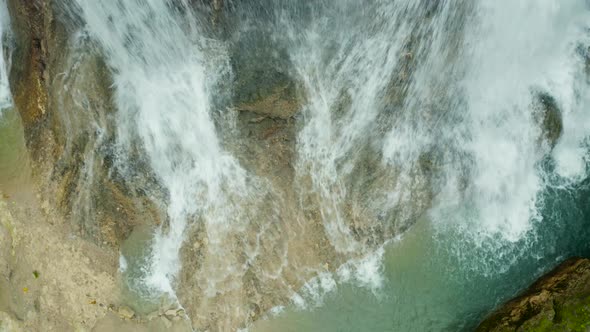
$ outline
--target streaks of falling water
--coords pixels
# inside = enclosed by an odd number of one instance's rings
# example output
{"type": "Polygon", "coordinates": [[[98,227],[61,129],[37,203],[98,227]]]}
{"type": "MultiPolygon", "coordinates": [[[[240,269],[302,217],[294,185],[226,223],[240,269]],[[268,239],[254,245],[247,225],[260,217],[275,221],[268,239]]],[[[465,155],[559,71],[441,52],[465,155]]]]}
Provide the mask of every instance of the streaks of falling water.
{"type": "MultiPolygon", "coordinates": [[[[324,224],[334,246],[345,253],[359,251],[359,244],[350,232],[350,221],[343,211],[343,203],[347,198],[346,178],[357,176],[355,167],[362,162],[359,152],[370,142],[373,154],[381,156],[383,165],[399,170],[385,200],[375,200],[383,211],[398,205],[409,206],[417,198],[415,172],[426,155],[435,172],[428,184],[434,194],[430,216],[440,231],[458,231],[467,243],[457,243],[457,251],[464,245],[480,246],[489,251],[489,261],[473,267],[492,274],[506,268],[500,249],[511,251],[511,245],[526,237],[535,238],[531,231],[542,218],[537,211],[544,202],[536,197],[545,187],[545,173],[540,164],[549,153],[555,159],[559,173],[575,182],[588,176],[583,167],[588,153],[584,141],[588,134],[588,86],[584,71],[584,60],[577,52],[588,48],[588,5],[584,0],[560,1],[439,2],[433,9],[418,1],[377,2],[371,5],[350,1],[309,5],[311,13],[304,25],[292,12],[293,6],[279,6],[278,40],[286,40],[296,76],[301,82],[307,102],[303,109],[304,126],[298,135],[299,171],[311,174],[314,190],[319,192],[324,224]],[[551,151],[549,142],[538,142],[544,130],[538,120],[536,101],[539,93],[547,93],[556,99],[564,123],[562,135],[555,149],[551,151]],[[395,79],[403,98],[399,107],[386,98],[391,93],[388,83],[395,79]],[[404,58],[414,60],[406,68],[408,77],[394,77],[403,68],[404,58]]],[[[463,262],[472,265],[479,262],[463,262]]]]}
{"type": "Polygon", "coordinates": [[[403,40],[408,34],[419,7],[416,2],[408,1],[391,5],[370,7],[354,1],[341,1],[336,3],[323,3],[312,11],[311,23],[305,27],[295,22],[287,22],[292,40],[289,46],[295,71],[309,99],[302,111],[305,124],[298,136],[299,172],[311,174],[314,189],[319,193],[322,217],[328,236],[337,250],[345,252],[360,251],[360,245],[353,237],[343,214],[342,203],[347,194],[343,179],[349,175],[356,161],[355,151],[368,139],[367,132],[373,128],[379,112],[383,111],[382,97],[402,55],[403,40]],[[337,110],[338,104],[343,102],[343,98],[351,103],[343,110],[337,110]],[[371,23],[363,19],[369,12],[376,19],[371,23]],[[343,113],[336,117],[334,113],[339,111],[343,113]]]}
{"type": "MultiPolygon", "coordinates": [[[[425,4],[414,1],[382,3],[372,6],[343,0],[337,4],[325,4],[313,9],[311,24],[303,27],[292,21],[286,23],[296,74],[301,80],[309,101],[303,110],[305,125],[298,137],[300,161],[308,166],[317,190],[326,197],[324,218],[333,236],[346,238],[348,230],[339,213],[338,203],[346,193],[339,185],[353,168],[357,150],[372,132],[379,130],[381,115],[389,110],[383,98],[393,74],[404,57],[416,57],[417,67],[406,86],[408,92],[383,142],[382,152],[384,163],[401,169],[401,182],[417,166],[420,156],[435,149],[444,155],[435,161],[442,165],[444,176],[439,185],[443,191],[438,203],[456,209],[452,200],[471,197],[468,201],[475,214],[465,220],[476,224],[466,227],[514,241],[524,235],[535,218],[535,195],[541,188],[541,176],[536,166],[548,151],[537,143],[541,129],[534,115],[535,90],[554,95],[563,111],[565,125],[563,141],[556,147],[558,162],[562,149],[576,148],[574,162],[578,173],[582,173],[584,128],[574,128],[573,118],[580,119],[587,101],[580,89],[581,61],[575,52],[579,42],[587,42],[588,9],[585,1],[569,1],[559,4],[554,1],[509,3],[480,1],[474,4],[459,2],[440,2],[435,15],[427,16],[425,4]],[[345,93],[350,108],[342,114],[334,115],[345,93]],[[411,54],[405,47],[411,37],[416,39],[411,54]],[[527,17],[527,25],[518,20],[527,17]]],[[[404,194],[393,187],[392,196],[404,194]]],[[[588,121],[576,121],[580,127],[588,121]]],[[[342,241],[333,239],[337,247],[342,241]]]]}
{"type": "MultiPolygon", "coordinates": [[[[574,53],[578,42],[587,43],[588,6],[583,0],[555,1],[409,1],[378,1],[368,4],[347,0],[315,2],[276,2],[273,21],[259,24],[274,24],[273,39],[278,45],[285,47],[306,102],[301,112],[303,119],[297,142],[299,180],[311,176],[312,190],[319,195],[319,205],[325,231],[335,249],[342,253],[369,253],[376,245],[365,247],[365,241],[354,234],[344,203],[351,200],[349,184],[356,178],[365,154],[375,156],[377,165],[369,165],[384,175],[364,195],[375,215],[414,204],[426,190],[433,192],[431,217],[441,228],[456,227],[479,245],[484,239],[511,243],[525,236],[538,218],[536,193],[543,188],[543,175],[537,166],[549,150],[537,143],[541,130],[533,114],[535,90],[553,95],[563,112],[564,132],[553,153],[563,175],[583,176],[581,141],[589,130],[586,112],[588,88],[578,76],[580,61],[574,53]]],[[[133,150],[134,144],[143,147],[153,170],[169,193],[169,228],[160,230],[153,246],[153,260],[147,283],[166,292],[173,292],[171,280],[179,268],[179,252],[188,220],[197,214],[220,229],[232,227],[231,222],[239,219],[231,195],[243,197],[253,194],[247,185],[248,175],[222,147],[211,117],[216,83],[230,75],[223,45],[217,45],[218,60],[211,60],[199,25],[200,17],[187,8],[180,11],[164,0],[77,2],[90,34],[101,44],[114,74],[119,121],[118,136],[121,151],[133,150]]],[[[384,224],[392,220],[373,218],[384,224]]]]}
{"type": "Polygon", "coordinates": [[[206,221],[218,224],[221,229],[234,218],[227,195],[247,196],[246,173],[229,154],[222,149],[211,117],[212,99],[216,82],[228,73],[227,58],[219,44],[216,59],[209,57],[205,53],[206,42],[199,30],[199,17],[182,3],[175,6],[165,1],[128,1],[108,0],[104,1],[77,1],[90,36],[99,41],[114,72],[115,100],[118,110],[118,135],[120,148],[124,153],[132,150],[135,143],[143,148],[154,172],[167,191],[169,228],[158,230],[153,244],[151,265],[145,279],[146,285],[156,290],[174,294],[172,282],[180,266],[179,254],[188,220],[198,214],[207,214],[206,221]]]}
{"type": "MultiPolygon", "coordinates": [[[[445,170],[446,181],[431,215],[441,229],[457,229],[471,246],[488,247],[490,260],[473,267],[492,274],[505,269],[510,263],[496,257],[502,257],[502,248],[512,252],[512,244],[525,238],[533,242],[535,225],[545,218],[539,213],[544,202],[538,197],[548,184],[546,172],[541,165],[548,154],[556,161],[559,174],[568,178],[565,182],[574,183],[588,176],[584,170],[584,159],[588,152],[583,142],[588,133],[588,85],[584,73],[584,59],[576,53],[580,45],[589,46],[588,24],[590,16],[587,2],[574,0],[565,2],[549,1],[491,2],[483,1],[477,2],[459,59],[465,73],[458,82],[458,90],[465,105],[454,112],[463,112],[463,121],[454,125],[463,129],[462,136],[454,136],[455,146],[464,160],[451,160],[445,170]],[[554,128],[543,128],[536,117],[536,100],[540,91],[554,97],[561,112],[563,131],[555,149],[551,151],[549,142],[538,142],[543,132],[554,128]]],[[[522,248],[516,255],[527,255],[526,248],[522,248]]]]}
{"type": "Polygon", "coordinates": [[[307,101],[302,110],[304,126],[298,135],[298,161],[297,170],[302,178],[309,174],[313,182],[311,191],[319,194],[319,204],[326,231],[334,247],[341,252],[366,252],[365,240],[352,235],[350,214],[345,211],[346,205],[355,200],[350,186],[351,182],[377,183],[371,187],[361,183],[365,211],[372,211],[372,218],[382,220],[382,225],[389,223],[398,224],[394,232],[402,231],[412,220],[415,212],[428,204],[428,174],[418,171],[421,157],[432,150],[435,143],[442,145],[443,125],[450,121],[442,121],[436,131],[431,130],[432,123],[439,117],[436,111],[442,112],[451,106],[452,92],[444,90],[452,78],[454,44],[458,43],[470,6],[467,2],[447,2],[409,1],[362,3],[355,1],[309,3],[305,20],[292,13],[293,5],[277,6],[278,27],[275,39],[285,44],[292,62],[294,77],[300,82],[307,101]],[[359,169],[367,166],[374,168],[367,174],[359,174],[359,169]]]}
{"type": "Polygon", "coordinates": [[[10,24],[10,19],[7,8],[6,0],[2,0],[0,3],[0,117],[2,113],[2,110],[11,106],[12,106],[12,99],[9,85],[8,74],[10,63],[10,49],[7,43],[11,41],[9,40],[10,24]]]}
{"type": "MultiPolygon", "coordinates": [[[[380,157],[384,132],[394,116],[400,115],[400,107],[391,101],[402,97],[409,84],[412,58],[420,59],[431,50],[425,41],[430,34],[441,34],[446,19],[453,14],[450,9],[432,18],[433,7],[417,1],[379,2],[366,4],[355,1],[286,4],[276,6],[277,25],[274,32],[276,43],[285,45],[293,66],[293,75],[300,83],[307,102],[301,111],[304,123],[297,140],[298,163],[297,170],[301,179],[309,175],[313,186],[309,190],[319,195],[318,203],[326,232],[336,250],[345,253],[365,252],[364,240],[352,235],[350,215],[345,210],[346,202],[354,200],[349,187],[350,182],[369,180],[359,176],[357,168],[374,163],[363,159],[367,154],[380,157]]],[[[381,197],[370,204],[369,209],[380,211],[382,215],[396,206],[382,197],[388,194],[369,192],[365,196],[381,197]]],[[[410,192],[394,173],[377,180],[397,184],[410,192]]],[[[421,150],[417,140],[405,149],[421,150]]],[[[440,43],[445,41],[435,36],[430,38],[440,43]]],[[[403,125],[413,125],[398,118],[403,125]]],[[[409,202],[396,202],[398,206],[409,202]]]]}

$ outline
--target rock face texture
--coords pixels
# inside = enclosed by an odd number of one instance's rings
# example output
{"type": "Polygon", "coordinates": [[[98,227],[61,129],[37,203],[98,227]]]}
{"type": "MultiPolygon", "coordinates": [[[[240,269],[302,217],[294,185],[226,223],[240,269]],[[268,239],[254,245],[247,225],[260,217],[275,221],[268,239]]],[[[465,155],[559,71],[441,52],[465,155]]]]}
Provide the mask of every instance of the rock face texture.
{"type": "Polygon", "coordinates": [[[582,258],[571,258],[564,262],[548,274],[542,277],[521,295],[505,304],[483,321],[477,329],[478,332],[491,331],[499,332],[504,331],[590,331],[590,260],[582,258]]]}
{"type": "Polygon", "coordinates": [[[10,75],[11,87],[16,107],[23,122],[26,144],[33,163],[33,173],[40,183],[39,189],[50,205],[58,208],[75,232],[100,245],[115,248],[127,237],[136,225],[159,223],[159,216],[151,203],[112,168],[114,131],[111,80],[109,69],[89,41],[71,36],[76,21],[68,19],[69,12],[54,2],[43,0],[19,1],[8,0],[8,5],[15,37],[13,63],[10,75]]]}
{"type": "MultiPolygon", "coordinates": [[[[131,159],[133,165],[126,165],[131,174],[122,174],[117,166],[115,106],[113,100],[113,80],[100,48],[90,40],[76,35],[79,23],[61,2],[46,0],[7,0],[14,37],[14,49],[10,80],[15,107],[22,121],[27,152],[30,156],[34,180],[27,209],[11,211],[0,204],[0,211],[16,215],[8,222],[0,217],[0,246],[12,244],[11,255],[1,256],[0,282],[0,328],[65,331],[77,329],[88,330],[95,326],[100,331],[118,330],[119,316],[112,317],[111,304],[125,308],[126,300],[120,297],[117,264],[119,249],[136,228],[153,228],[165,222],[165,195],[154,180],[140,150],[131,159]],[[35,255],[51,249],[60,260],[46,255],[35,255]],[[39,270],[41,277],[36,280],[31,269],[39,270]]],[[[235,64],[244,69],[236,75],[241,93],[236,93],[233,110],[240,136],[235,138],[250,156],[245,153],[242,161],[261,174],[269,174],[278,187],[290,186],[293,176],[294,113],[299,107],[292,81],[273,72],[269,75],[281,79],[255,85],[258,67],[251,69],[242,62],[235,64]]],[[[183,251],[191,267],[182,272],[188,289],[196,289],[194,273],[204,258],[187,251],[194,247],[191,241],[183,251]]],[[[196,317],[197,306],[194,297],[186,301],[197,326],[210,326],[216,317],[196,317]]],[[[240,316],[239,324],[254,311],[261,313],[257,304],[240,316]]],[[[123,310],[126,318],[139,319],[139,313],[123,310]]],[[[214,14],[219,11],[223,1],[214,1],[214,14]]],[[[217,308],[207,303],[213,312],[217,308]]],[[[203,233],[194,232],[191,238],[203,233]]]]}

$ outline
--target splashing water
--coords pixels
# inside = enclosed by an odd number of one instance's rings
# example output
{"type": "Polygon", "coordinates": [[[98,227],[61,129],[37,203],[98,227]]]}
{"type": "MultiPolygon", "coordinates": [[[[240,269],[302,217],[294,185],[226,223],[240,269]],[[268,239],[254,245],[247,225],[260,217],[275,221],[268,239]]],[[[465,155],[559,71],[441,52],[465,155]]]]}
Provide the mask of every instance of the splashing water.
{"type": "MultiPolygon", "coordinates": [[[[480,249],[486,261],[459,261],[485,274],[499,273],[527,251],[536,227],[543,222],[541,193],[548,185],[548,172],[542,167],[547,158],[555,160],[557,173],[568,185],[586,178],[588,121],[589,87],[584,68],[590,42],[588,4],[585,0],[461,1],[404,0],[363,3],[353,0],[313,2],[257,2],[271,18],[256,22],[258,11],[248,9],[255,4],[233,4],[248,18],[239,22],[238,35],[250,33],[248,24],[270,25],[261,31],[272,35],[272,46],[286,51],[288,71],[297,83],[303,101],[298,120],[294,190],[302,203],[308,195],[319,211],[322,228],[341,265],[335,272],[319,273],[299,291],[318,304],[322,294],[334,291],[338,284],[350,281],[373,290],[384,282],[380,265],[384,245],[409,228],[420,216],[427,215],[438,235],[457,234],[453,249],[458,258],[466,246],[480,249]],[[560,140],[547,140],[543,111],[538,96],[551,96],[561,117],[560,140]],[[528,242],[516,254],[512,250],[524,240],[528,242]]],[[[241,255],[223,241],[227,230],[240,228],[251,216],[244,207],[263,196],[257,179],[225,149],[212,115],[226,94],[218,85],[233,79],[226,43],[205,38],[204,19],[183,1],[178,4],[156,0],[107,0],[96,2],[76,0],[88,34],[100,44],[113,73],[118,122],[117,142],[121,153],[120,166],[123,170],[133,151],[141,150],[167,194],[167,224],[157,230],[144,282],[152,289],[174,294],[174,280],[180,269],[179,252],[192,221],[199,220],[208,225],[207,236],[217,254],[203,262],[209,272],[205,294],[213,298],[228,275],[243,275],[256,261],[263,231],[256,235],[256,247],[248,258],[231,266],[217,261],[241,255]]],[[[282,258],[280,269],[268,279],[280,279],[289,259],[282,258]]],[[[296,293],[292,299],[303,306],[306,300],[296,293]]],[[[268,249],[275,257],[284,254],[268,249]]]]}
{"type": "MultiPolygon", "coordinates": [[[[464,42],[464,50],[460,56],[462,69],[465,73],[457,85],[465,106],[460,108],[465,119],[457,126],[464,128],[455,140],[463,160],[451,161],[445,168],[446,181],[431,216],[440,227],[459,230],[472,246],[491,246],[491,251],[514,244],[526,237],[535,238],[530,233],[537,223],[544,219],[539,213],[543,201],[537,197],[546,185],[544,169],[540,166],[547,153],[551,153],[548,143],[538,141],[545,131],[553,129],[542,127],[536,117],[535,99],[539,91],[552,95],[561,111],[564,132],[552,153],[558,164],[558,173],[578,180],[585,177],[584,158],[587,151],[582,144],[588,130],[585,111],[589,104],[585,96],[588,86],[583,74],[584,60],[575,54],[579,44],[588,45],[588,8],[584,1],[522,1],[517,3],[500,1],[492,3],[483,1],[478,3],[464,42]]],[[[487,273],[494,273],[494,267],[487,273]]]]}
{"type": "MultiPolygon", "coordinates": [[[[363,4],[353,1],[323,2],[319,4],[278,6],[276,39],[286,44],[294,68],[293,74],[300,82],[306,101],[302,111],[304,125],[298,135],[298,173],[311,175],[313,192],[318,193],[324,226],[332,244],[338,251],[370,254],[374,248],[366,245],[354,235],[355,217],[346,211],[346,202],[355,199],[350,186],[351,179],[360,177],[370,183],[358,170],[365,162],[364,153],[380,156],[383,169],[373,168],[383,186],[366,189],[364,195],[374,198],[364,213],[374,208],[377,219],[385,212],[397,209],[411,210],[416,201],[425,200],[431,208],[428,214],[439,233],[455,233],[458,239],[453,250],[459,258],[465,246],[480,247],[486,261],[460,261],[486,276],[505,271],[533,244],[535,227],[543,218],[539,211],[544,203],[539,194],[547,187],[545,171],[541,165],[548,155],[555,159],[558,173],[575,182],[588,176],[584,168],[587,152],[584,142],[588,134],[588,82],[584,72],[585,58],[578,55],[580,47],[587,53],[589,12],[587,2],[574,0],[563,2],[550,1],[496,2],[404,1],[363,4]],[[561,136],[556,143],[541,139],[548,129],[539,119],[537,98],[542,93],[554,97],[563,121],[561,136]],[[515,245],[522,248],[514,253],[515,245]]],[[[307,292],[324,279],[320,278],[307,285],[307,292]]],[[[394,215],[396,220],[415,215],[402,213],[394,215]]],[[[301,306],[303,299],[296,298],[295,303],[301,306]]]]}

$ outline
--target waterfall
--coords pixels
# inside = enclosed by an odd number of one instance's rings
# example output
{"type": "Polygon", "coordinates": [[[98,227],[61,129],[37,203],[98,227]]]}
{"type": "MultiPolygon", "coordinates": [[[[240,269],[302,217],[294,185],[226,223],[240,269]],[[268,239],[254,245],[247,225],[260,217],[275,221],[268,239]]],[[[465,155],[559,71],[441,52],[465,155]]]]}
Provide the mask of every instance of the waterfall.
{"type": "Polygon", "coordinates": [[[143,149],[155,174],[167,192],[169,204],[167,211],[169,225],[167,230],[161,228],[156,235],[152,250],[153,256],[146,282],[151,288],[173,294],[172,281],[180,266],[179,253],[189,219],[198,214],[208,215],[208,222],[221,225],[232,221],[228,194],[247,195],[249,191],[245,182],[246,174],[234,158],[221,147],[212,118],[214,108],[212,96],[216,91],[216,82],[228,75],[227,58],[222,45],[209,45],[199,29],[199,18],[184,4],[174,5],[164,1],[127,1],[109,0],[97,2],[77,1],[89,34],[99,42],[114,73],[115,101],[118,108],[118,143],[123,154],[133,150],[135,143],[143,149]],[[216,54],[206,54],[206,48],[216,47],[216,54]]]}
{"type": "Polygon", "coordinates": [[[8,73],[10,65],[10,45],[8,45],[10,33],[10,19],[7,8],[6,0],[2,0],[0,3],[0,52],[1,50],[0,59],[0,117],[3,110],[12,106],[12,97],[11,95],[8,77],[8,73]]]}
{"type": "Polygon", "coordinates": [[[358,151],[374,138],[370,132],[376,129],[380,114],[386,111],[383,100],[389,86],[404,55],[404,44],[422,8],[416,1],[405,1],[388,4],[367,5],[352,1],[341,1],[337,3],[325,3],[313,9],[311,23],[306,26],[296,22],[289,25],[289,35],[294,37],[289,46],[295,71],[309,100],[302,110],[305,124],[298,136],[299,172],[304,174],[309,171],[313,180],[313,190],[318,192],[321,197],[320,203],[324,224],[333,244],[339,251],[358,252],[360,244],[354,239],[342,209],[348,194],[345,182],[346,177],[357,176],[353,171],[360,158],[358,151]],[[367,22],[364,18],[365,14],[374,17],[373,22],[367,22]]]}
{"type": "MultiPolygon", "coordinates": [[[[370,253],[375,249],[353,235],[359,217],[347,211],[357,198],[350,183],[358,180],[370,184],[375,176],[382,185],[366,186],[362,199],[368,200],[361,210],[380,220],[384,215],[398,223],[417,218],[412,209],[422,201],[429,206],[428,215],[440,232],[458,232],[465,243],[458,243],[457,255],[464,245],[485,247],[490,261],[479,264],[484,273],[497,273],[503,250],[512,251],[512,245],[526,238],[533,242],[535,225],[544,222],[540,212],[543,202],[538,196],[548,183],[544,162],[548,157],[555,161],[558,172],[569,185],[586,178],[588,119],[588,82],[584,69],[588,60],[588,2],[575,1],[547,1],[495,2],[407,1],[364,3],[345,1],[300,5],[306,9],[293,14],[295,5],[278,5],[275,39],[285,44],[307,102],[301,111],[304,124],[298,135],[298,172],[311,175],[313,192],[318,193],[324,225],[333,246],[341,252],[370,253]],[[556,107],[564,124],[557,142],[542,137],[555,128],[546,128],[547,107],[556,107]],[[358,171],[367,164],[366,154],[381,160],[368,176],[358,171]],[[550,98],[553,105],[541,105],[540,98],[550,98]]],[[[527,254],[524,246],[518,250],[521,255],[527,254]]]]}
{"type": "Polygon", "coordinates": [[[587,49],[589,13],[585,1],[521,1],[517,3],[506,1],[487,2],[481,1],[477,3],[465,39],[462,54],[458,55],[463,75],[457,83],[458,98],[464,103],[454,110],[461,113],[462,121],[453,125],[462,129],[453,138],[460,157],[450,160],[445,169],[445,182],[431,217],[444,227],[459,227],[476,243],[506,241],[510,244],[528,236],[535,222],[543,222],[538,212],[543,203],[537,197],[546,184],[545,169],[540,165],[549,153],[556,162],[559,173],[575,181],[585,177],[584,162],[588,152],[583,143],[588,131],[588,121],[580,119],[588,116],[587,79],[583,77],[585,59],[576,52],[583,44],[587,49]],[[552,151],[550,142],[540,139],[549,128],[544,128],[539,119],[539,94],[551,95],[561,114],[563,124],[562,135],[552,151]]]}
{"type": "Polygon", "coordinates": [[[400,184],[416,185],[409,182],[424,155],[429,154],[439,171],[434,189],[440,191],[433,214],[434,219],[445,219],[444,213],[471,225],[462,225],[475,233],[495,234],[509,241],[515,241],[524,235],[536,218],[536,195],[542,187],[542,174],[537,165],[548,151],[548,142],[538,142],[542,134],[536,112],[536,92],[552,95],[562,113],[564,124],[563,136],[554,151],[560,170],[576,169],[578,177],[583,176],[584,149],[582,145],[588,121],[581,121],[587,104],[583,74],[584,59],[577,55],[578,44],[587,45],[588,11],[586,2],[524,1],[514,4],[507,2],[439,2],[433,10],[426,4],[435,2],[398,1],[393,3],[378,2],[374,5],[360,4],[349,0],[312,8],[315,15],[307,26],[281,21],[293,39],[289,47],[297,76],[301,80],[309,101],[303,110],[305,125],[298,136],[300,162],[307,163],[317,190],[329,199],[325,201],[327,225],[333,235],[344,237],[349,230],[343,223],[337,204],[347,193],[338,184],[353,172],[359,160],[358,152],[369,141],[388,167],[397,167],[401,173],[389,197],[408,205],[411,201],[400,184]],[[398,89],[407,91],[400,108],[386,100],[388,85],[394,79],[399,79],[398,89]],[[338,109],[344,98],[346,110],[338,109]],[[388,116],[396,118],[387,124],[388,116]]]}
{"type": "MultiPolygon", "coordinates": [[[[297,286],[319,274],[316,289],[308,283],[303,290],[334,289],[334,278],[357,281],[364,286],[376,287],[381,282],[379,262],[384,246],[401,235],[420,218],[427,217],[439,232],[458,232],[465,241],[457,244],[484,248],[488,255],[534,235],[535,226],[543,222],[539,193],[549,185],[545,163],[552,162],[564,186],[587,177],[590,92],[585,69],[590,57],[589,12],[586,0],[457,1],[411,0],[362,2],[355,0],[329,1],[266,1],[228,2],[235,19],[226,39],[217,41],[207,29],[210,18],[194,9],[189,1],[135,0],[74,1],[85,23],[84,32],[98,43],[112,72],[117,122],[118,167],[124,171],[140,153],[164,190],[167,220],[157,228],[143,281],[149,289],[174,295],[181,266],[181,249],[192,228],[206,224],[207,256],[199,258],[201,289],[207,298],[243,290],[246,277],[255,274],[260,284],[271,283],[298,302],[297,286]],[[250,34],[268,34],[267,53],[286,55],[281,69],[295,82],[301,107],[294,117],[294,184],[282,194],[271,178],[245,166],[241,138],[226,141],[223,117],[231,118],[232,71],[230,47],[250,34]],[[317,245],[307,257],[301,248],[308,244],[300,235],[326,237],[327,255],[317,245]]],[[[228,316],[238,304],[220,302],[228,316]]],[[[239,50],[258,54],[259,48],[239,50]]]]}
{"type": "Polygon", "coordinates": [[[458,37],[461,24],[461,4],[443,3],[437,10],[435,2],[403,1],[362,4],[355,1],[340,1],[336,3],[323,2],[311,7],[310,22],[280,20],[279,32],[287,26],[288,47],[297,79],[301,82],[308,101],[302,110],[304,125],[298,136],[299,174],[311,174],[313,185],[311,190],[319,193],[323,221],[333,244],[338,250],[346,252],[367,251],[363,243],[351,235],[351,220],[346,220],[345,209],[356,209],[371,213],[371,217],[387,223],[392,222],[396,224],[394,232],[402,231],[429,199],[427,185],[429,175],[419,171],[419,160],[436,138],[427,131],[424,116],[432,116],[427,109],[440,92],[440,88],[448,80],[431,74],[450,72],[445,67],[449,51],[444,49],[444,43],[458,37]],[[366,166],[375,167],[370,174],[359,174],[359,170],[366,166]],[[355,190],[362,190],[364,198],[355,197],[355,190]],[[350,182],[359,183],[356,188],[351,188],[350,182]],[[358,200],[367,201],[356,206],[358,200]]]}

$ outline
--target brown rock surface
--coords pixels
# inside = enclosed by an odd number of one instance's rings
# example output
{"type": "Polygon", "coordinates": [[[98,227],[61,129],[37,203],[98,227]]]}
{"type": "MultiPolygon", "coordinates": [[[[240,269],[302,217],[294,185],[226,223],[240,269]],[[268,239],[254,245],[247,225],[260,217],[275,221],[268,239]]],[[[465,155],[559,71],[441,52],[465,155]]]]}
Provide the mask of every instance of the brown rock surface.
{"type": "Polygon", "coordinates": [[[113,114],[111,74],[100,53],[90,42],[73,38],[67,14],[62,8],[50,1],[44,0],[21,1],[9,0],[8,5],[16,42],[10,76],[11,86],[16,108],[22,120],[26,145],[32,161],[33,175],[39,185],[39,191],[49,206],[55,207],[64,217],[60,222],[68,223],[72,230],[97,244],[115,249],[131,232],[134,227],[140,224],[155,224],[160,222],[160,215],[146,194],[150,187],[149,172],[144,172],[139,184],[133,185],[127,181],[114,170],[113,148],[115,121],[113,114]]]}
{"type": "Polygon", "coordinates": [[[542,277],[526,290],[523,294],[503,305],[481,323],[476,331],[588,331],[590,327],[590,260],[582,258],[572,258],[567,260],[546,275],[542,277]]]}

